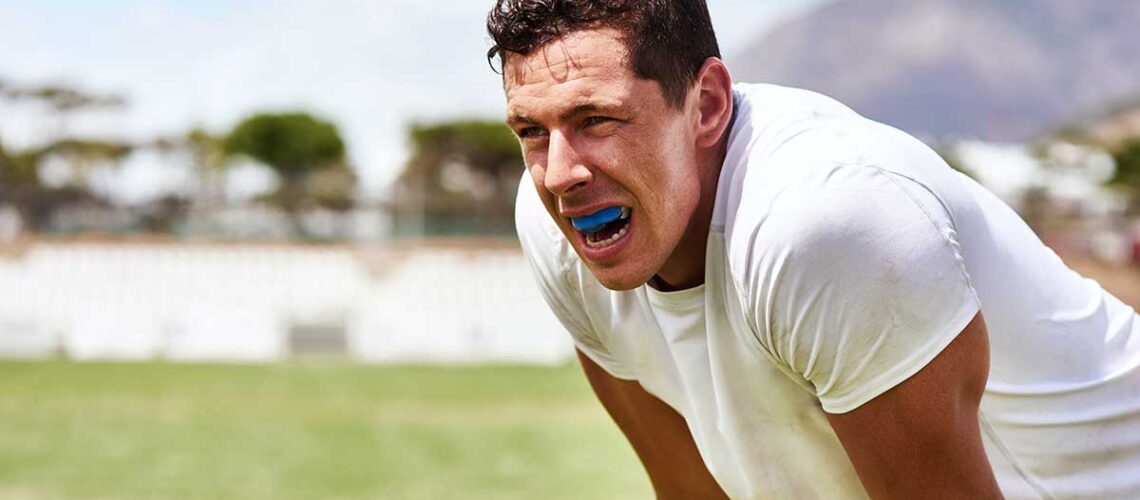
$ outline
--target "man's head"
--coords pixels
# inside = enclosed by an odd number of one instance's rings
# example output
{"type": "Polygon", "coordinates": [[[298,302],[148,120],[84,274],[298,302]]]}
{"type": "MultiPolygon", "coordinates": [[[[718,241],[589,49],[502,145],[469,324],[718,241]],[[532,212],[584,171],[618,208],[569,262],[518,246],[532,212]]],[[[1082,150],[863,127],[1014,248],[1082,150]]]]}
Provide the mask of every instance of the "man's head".
{"type": "Polygon", "coordinates": [[[704,0],[498,0],[487,18],[488,30],[495,44],[488,53],[489,58],[499,57],[502,67],[508,54],[528,55],[534,50],[567,34],[588,29],[610,28],[619,32],[627,47],[634,72],[639,78],[658,81],[671,105],[679,107],[697,72],[709,57],[722,57],[704,0]]]}
{"type": "Polygon", "coordinates": [[[488,19],[488,28],[496,43],[488,57],[500,56],[508,107],[508,123],[520,138],[528,170],[547,210],[598,280],[610,289],[633,289],[655,276],[675,286],[703,277],[703,254],[724,141],[732,111],[731,82],[719,54],[704,0],[499,0],[488,19]]]}

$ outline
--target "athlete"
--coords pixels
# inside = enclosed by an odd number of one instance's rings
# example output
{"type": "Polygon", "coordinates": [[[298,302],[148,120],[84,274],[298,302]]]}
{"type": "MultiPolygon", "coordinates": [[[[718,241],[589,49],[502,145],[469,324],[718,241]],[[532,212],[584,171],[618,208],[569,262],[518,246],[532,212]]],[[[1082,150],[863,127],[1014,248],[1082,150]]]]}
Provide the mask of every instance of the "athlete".
{"type": "Polygon", "coordinates": [[[546,300],[575,341],[583,368],[599,399],[633,446],[660,499],[736,498],[1140,498],[1140,319],[1132,309],[1065,266],[1008,207],[913,138],[816,93],[768,85],[734,84],[722,60],[704,0],[498,0],[487,20],[507,99],[507,122],[520,139],[527,170],[517,199],[517,232],[546,300]]]}

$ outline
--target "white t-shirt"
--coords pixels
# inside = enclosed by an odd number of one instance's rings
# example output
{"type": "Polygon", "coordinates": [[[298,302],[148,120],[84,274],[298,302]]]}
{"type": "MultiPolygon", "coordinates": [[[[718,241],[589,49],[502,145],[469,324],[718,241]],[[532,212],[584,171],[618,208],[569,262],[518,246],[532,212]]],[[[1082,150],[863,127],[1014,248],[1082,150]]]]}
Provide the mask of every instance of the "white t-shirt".
{"type": "Polygon", "coordinates": [[[669,294],[644,286],[620,293],[598,284],[546,213],[527,177],[520,188],[516,214],[519,236],[548,302],[583,352],[615,377],[634,380],[682,414],[711,473],[731,498],[858,498],[867,496],[824,414],[849,412],[908,378],[939,354],[981,309],[987,322],[991,346],[991,371],[981,410],[982,438],[1000,484],[1007,498],[1140,498],[1140,320],[1132,309],[1066,267],[1007,206],[973,181],[954,171],[922,143],[897,130],[863,118],[833,100],[811,92],[768,85],[735,86],[736,117],[722,171],[707,246],[705,284],[669,294]]]}

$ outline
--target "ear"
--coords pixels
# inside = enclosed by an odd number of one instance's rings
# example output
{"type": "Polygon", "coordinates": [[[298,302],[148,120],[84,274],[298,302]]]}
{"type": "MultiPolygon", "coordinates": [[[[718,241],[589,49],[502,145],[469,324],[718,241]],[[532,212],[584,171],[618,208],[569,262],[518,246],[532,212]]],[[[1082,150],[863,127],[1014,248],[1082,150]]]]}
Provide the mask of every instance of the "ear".
{"type": "Polygon", "coordinates": [[[703,148],[709,148],[717,145],[725,133],[731,121],[733,110],[732,80],[727,68],[719,58],[709,57],[698,72],[694,88],[696,94],[697,146],[703,148]]]}

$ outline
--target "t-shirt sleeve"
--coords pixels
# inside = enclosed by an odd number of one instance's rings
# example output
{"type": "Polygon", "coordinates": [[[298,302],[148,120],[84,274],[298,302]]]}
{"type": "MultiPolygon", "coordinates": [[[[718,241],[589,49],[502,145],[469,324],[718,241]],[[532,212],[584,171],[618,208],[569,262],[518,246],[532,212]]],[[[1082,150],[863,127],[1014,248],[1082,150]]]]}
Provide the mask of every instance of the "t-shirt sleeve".
{"type": "Polygon", "coordinates": [[[766,221],[755,232],[748,286],[753,318],[764,322],[760,343],[783,367],[812,386],[825,411],[835,414],[851,411],[911,377],[937,356],[979,312],[979,302],[966,271],[953,221],[938,198],[913,180],[869,166],[842,166],[815,180],[810,188],[790,188],[780,195],[766,221]]]}
{"type": "Polygon", "coordinates": [[[528,175],[524,175],[517,195],[515,212],[516,228],[522,248],[543,296],[552,311],[571,336],[577,349],[613,376],[628,380],[636,379],[632,372],[619,363],[598,335],[589,318],[582,299],[579,261],[574,250],[544,208],[528,175]]]}

